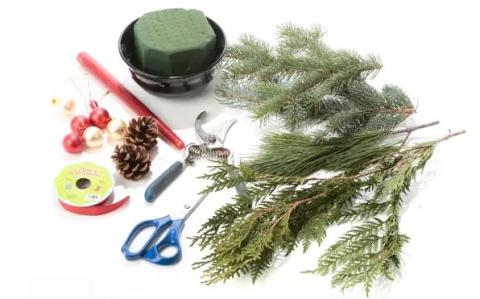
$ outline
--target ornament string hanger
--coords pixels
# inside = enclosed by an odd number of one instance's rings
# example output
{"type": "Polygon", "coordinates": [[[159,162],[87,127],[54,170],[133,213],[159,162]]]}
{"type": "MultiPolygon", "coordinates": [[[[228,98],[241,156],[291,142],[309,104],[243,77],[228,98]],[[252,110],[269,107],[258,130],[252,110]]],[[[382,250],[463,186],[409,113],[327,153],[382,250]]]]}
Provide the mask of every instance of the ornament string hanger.
{"type": "Polygon", "coordinates": [[[53,90],[52,94],[52,98],[55,98],[55,94],[64,87],[66,83],[70,83],[71,85],[82,99],[83,104],[85,108],[85,112],[89,112],[92,108],[91,101],[97,102],[102,101],[104,97],[111,93],[107,90],[102,92],[101,96],[100,96],[98,101],[93,99],[92,90],[92,86],[90,82],[90,77],[88,73],[82,72],[81,74],[70,77],[65,79],[53,90]],[[86,84],[86,88],[82,87],[83,84],[86,84]]]}
{"type": "Polygon", "coordinates": [[[52,106],[61,111],[63,115],[68,116],[72,115],[76,113],[75,109],[79,101],[77,101],[85,98],[84,93],[78,86],[79,80],[83,80],[83,76],[79,79],[80,75],[76,75],[74,76],[65,78],[52,90],[51,95],[51,102],[52,106]]]}
{"type": "MultiPolygon", "coordinates": [[[[65,115],[69,115],[78,114],[78,111],[75,111],[76,107],[83,104],[85,110],[81,109],[81,112],[89,113],[92,109],[91,101],[94,100],[93,89],[90,81],[90,77],[88,73],[83,72],[81,73],[64,79],[52,90],[51,97],[51,104],[58,109],[65,115]]],[[[98,92],[95,92],[100,102],[104,97],[111,93],[109,92],[111,91],[98,87],[98,92]]]]}
{"type": "MultiPolygon", "coordinates": [[[[92,98],[92,90],[88,73],[83,73],[83,79],[86,83],[87,87],[88,97],[86,97],[84,92],[79,88],[77,84],[74,84],[74,86],[82,97],[83,99],[84,105],[87,111],[89,111],[89,118],[92,124],[101,129],[105,129],[110,121],[111,117],[106,109],[99,107],[98,102],[92,98]]],[[[102,95],[101,100],[104,96],[108,94],[108,91],[102,95]]]]}
{"type": "Polygon", "coordinates": [[[84,74],[87,85],[88,95],[88,100],[84,97],[84,102],[85,106],[88,106],[90,109],[94,109],[93,108],[92,106],[93,102],[91,91],[91,88],[90,81],[87,74],[85,72],[84,74]],[[87,105],[87,101],[88,101],[88,105],[87,105]]]}
{"type": "MultiPolygon", "coordinates": [[[[88,97],[86,97],[83,91],[75,84],[74,85],[77,90],[81,95],[83,99],[84,105],[87,111],[90,111],[99,107],[98,102],[98,101],[93,99],[92,94],[92,90],[90,81],[90,77],[87,72],[86,74],[84,71],[83,75],[83,79],[86,83],[87,87],[88,97]]],[[[104,97],[110,93],[108,90],[103,93],[99,99],[99,101],[103,100],[104,97]]]]}

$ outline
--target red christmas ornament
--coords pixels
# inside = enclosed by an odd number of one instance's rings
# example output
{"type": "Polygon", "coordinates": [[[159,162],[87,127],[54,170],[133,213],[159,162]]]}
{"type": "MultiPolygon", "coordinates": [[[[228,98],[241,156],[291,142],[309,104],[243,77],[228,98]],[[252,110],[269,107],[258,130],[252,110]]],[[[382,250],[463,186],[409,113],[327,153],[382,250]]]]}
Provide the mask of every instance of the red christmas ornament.
{"type": "Polygon", "coordinates": [[[84,146],[84,141],[82,137],[77,134],[73,133],[69,133],[64,137],[63,142],[63,146],[66,151],[70,153],[79,153],[83,151],[85,144],[84,146]]]}
{"type": "Polygon", "coordinates": [[[95,126],[99,128],[104,129],[106,128],[111,119],[111,118],[107,110],[98,106],[98,105],[95,101],[91,101],[90,107],[91,105],[92,110],[89,115],[89,119],[91,123],[95,126]]]}
{"type": "Polygon", "coordinates": [[[92,125],[92,124],[89,119],[89,118],[83,115],[78,115],[73,118],[72,119],[70,125],[72,132],[73,132],[80,136],[82,135],[84,130],[90,126],[92,125]]]}

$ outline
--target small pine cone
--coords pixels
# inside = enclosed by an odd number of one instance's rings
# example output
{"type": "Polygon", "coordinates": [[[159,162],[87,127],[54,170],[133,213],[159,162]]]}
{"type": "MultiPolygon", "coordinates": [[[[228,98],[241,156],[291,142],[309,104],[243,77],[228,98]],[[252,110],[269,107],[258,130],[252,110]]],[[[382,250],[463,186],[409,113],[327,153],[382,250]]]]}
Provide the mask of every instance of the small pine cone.
{"type": "Polygon", "coordinates": [[[144,176],[149,172],[150,164],[151,164],[149,152],[142,146],[139,146],[131,144],[123,144],[123,145],[115,147],[114,153],[111,157],[115,164],[117,169],[123,177],[127,179],[134,180],[138,180],[144,176]]]}
{"type": "Polygon", "coordinates": [[[141,116],[131,120],[128,125],[125,136],[125,143],[135,145],[142,146],[149,150],[154,147],[157,143],[157,138],[159,137],[159,133],[157,127],[153,118],[146,116],[141,116]]]}

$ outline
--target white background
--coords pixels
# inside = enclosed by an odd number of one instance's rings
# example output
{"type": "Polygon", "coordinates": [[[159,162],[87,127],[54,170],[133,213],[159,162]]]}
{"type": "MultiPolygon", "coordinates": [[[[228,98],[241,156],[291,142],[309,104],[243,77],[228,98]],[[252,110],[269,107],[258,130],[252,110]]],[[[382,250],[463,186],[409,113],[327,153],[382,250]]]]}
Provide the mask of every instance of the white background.
{"type": "MultiPolygon", "coordinates": [[[[49,105],[52,93],[62,81],[78,72],[75,57],[80,50],[88,51],[166,120],[187,142],[194,141],[191,124],[196,113],[204,109],[212,112],[211,128],[232,116],[239,116],[239,122],[231,132],[227,145],[241,156],[251,152],[258,143],[259,125],[246,117],[216,104],[212,94],[212,87],[194,99],[178,100],[149,97],[129,79],[129,73],[117,52],[117,40],[122,30],[130,21],[148,11],[170,7],[198,8],[222,26],[230,42],[234,42],[242,32],[250,32],[270,41],[274,41],[275,25],[290,21],[303,26],[322,24],[328,32],[326,42],[333,47],[357,49],[361,54],[372,53],[381,56],[384,67],[372,84],[395,83],[404,89],[418,105],[415,123],[441,119],[441,125],[416,135],[433,138],[442,136],[450,130],[466,129],[468,134],[440,144],[426,170],[407,197],[408,208],[402,218],[401,230],[412,238],[406,247],[400,280],[373,291],[372,298],[441,297],[478,298],[478,207],[478,138],[480,47],[478,42],[480,25],[479,10],[472,1],[240,1],[233,1],[21,1],[2,1],[0,12],[1,43],[0,84],[1,115],[0,119],[1,235],[0,293],[2,298],[133,298],[164,297],[254,298],[304,296],[324,298],[364,297],[360,289],[343,293],[330,287],[330,278],[299,273],[314,267],[316,259],[339,232],[333,231],[321,248],[313,248],[306,254],[296,251],[287,259],[280,262],[253,286],[247,278],[235,279],[227,283],[208,287],[200,284],[201,271],[192,271],[191,264],[204,254],[197,247],[190,248],[185,237],[193,234],[215,209],[227,201],[232,192],[211,195],[187,223],[183,235],[184,259],[174,267],[161,267],[142,262],[127,262],[120,252],[120,247],[133,225],[142,220],[170,214],[180,216],[185,213],[184,204],[193,202],[203,183],[194,178],[205,171],[205,165],[190,169],[153,205],[146,205],[142,197],[145,185],[181,155],[164,145],[160,146],[152,167],[153,175],[138,183],[127,184],[117,177],[117,198],[127,193],[133,198],[128,206],[108,215],[97,217],[84,217],[71,214],[59,208],[54,196],[53,179],[62,166],[72,161],[93,160],[113,170],[109,157],[113,145],[107,144],[100,150],[73,157],[62,152],[61,140],[68,130],[68,119],[57,116],[49,105]]],[[[100,102],[115,116],[125,119],[132,117],[112,96],[100,102]]]]}

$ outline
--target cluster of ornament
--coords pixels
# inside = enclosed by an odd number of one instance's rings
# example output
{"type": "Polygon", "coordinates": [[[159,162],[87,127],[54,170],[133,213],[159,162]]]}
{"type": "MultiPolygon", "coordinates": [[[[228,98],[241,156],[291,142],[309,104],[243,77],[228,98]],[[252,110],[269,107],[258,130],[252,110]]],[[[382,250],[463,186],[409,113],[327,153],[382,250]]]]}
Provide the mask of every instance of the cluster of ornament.
{"type": "Polygon", "coordinates": [[[151,163],[151,157],[149,152],[157,143],[157,139],[160,135],[156,125],[155,120],[151,117],[141,116],[131,120],[128,125],[125,131],[124,144],[116,146],[113,154],[111,157],[115,164],[117,170],[124,178],[132,180],[138,180],[145,176],[149,172],[151,163]]]}
{"type": "Polygon", "coordinates": [[[72,118],[70,125],[71,132],[64,137],[63,142],[63,146],[66,151],[70,153],[80,153],[87,147],[93,148],[100,147],[103,143],[103,130],[106,129],[109,138],[116,140],[120,140],[125,136],[126,130],[126,123],[122,120],[115,118],[111,118],[107,110],[98,106],[97,102],[92,100],[90,103],[91,110],[88,117],[84,115],[78,115],[72,118]]]}

